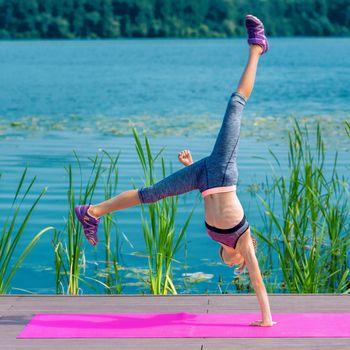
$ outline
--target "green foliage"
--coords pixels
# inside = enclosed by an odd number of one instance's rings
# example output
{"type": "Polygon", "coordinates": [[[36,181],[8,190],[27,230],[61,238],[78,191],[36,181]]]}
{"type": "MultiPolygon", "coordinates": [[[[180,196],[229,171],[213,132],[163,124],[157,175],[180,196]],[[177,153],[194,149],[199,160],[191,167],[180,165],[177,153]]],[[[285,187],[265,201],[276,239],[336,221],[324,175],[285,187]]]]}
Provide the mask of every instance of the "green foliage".
{"type": "Polygon", "coordinates": [[[350,122],[346,121],[345,124],[345,128],[348,135],[350,138],[350,122]]]}
{"type": "MultiPolygon", "coordinates": [[[[265,198],[259,196],[264,206],[265,212],[262,216],[265,226],[263,231],[253,230],[257,235],[270,249],[267,255],[272,257],[272,251],[277,254],[279,266],[275,267],[270,259],[270,270],[282,269],[282,287],[286,288],[288,292],[307,293],[337,293],[350,291],[349,268],[348,264],[350,239],[348,183],[344,179],[339,177],[337,171],[337,153],[335,153],[332,170],[328,172],[325,166],[325,156],[324,145],[318,124],[314,141],[306,127],[302,130],[299,124],[295,119],[295,126],[289,136],[289,170],[287,176],[274,173],[272,185],[268,185],[265,198]]],[[[279,165],[278,159],[271,150],[273,156],[279,165]]]]}
{"type": "MultiPolygon", "coordinates": [[[[103,223],[104,227],[104,234],[105,240],[104,244],[105,248],[105,271],[102,273],[105,277],[105,283],[107,287],[105,290],[106,294],[121,294],[121,276],[119,272],[120,268],[119,259],[120,261],[120,248],[121,248],[119,236],[120,236],[120,232],[116,233],[115,251],[111,251],[111,238],[112,224],[118,232],[118,226],[116,222],[113,218],[113,213],[107,213],[104,217],[103,223]]],[[[118,162],[120,154],[120,150],[114,159],[107,151],[103,150],[103,153],[106,154],[110,162],[107,169],[105,169],[107,173],[104,179],[104,194],[105,200],[112,198],[117,191],[118,180],[119,178],[118,162]]]]}
{"type": "MultiPolygon", "coordinates": [[[[141,203],[141,218],[148,262],[148,270],[149,274],[147,283],[152,294],[177,294],[176,288],[173,282],[173,270],[172,266],[175,261],[175,255],[179,249],[184,237],[185,232],[196,207],[192,209],[179,233],[175,234],[176,213],[178,208],[178,196],[170,196],[156,202],[145,205],[141,203]],[[150,218],[147,221],[146,217],[150,218]]],[[[147,136],[144,133],[145,143],[145,149],[143,148],[139,137],[135,128],[132,129],[135,140],[135,145],[145,178],[145,185],[150,186],[156,183],[155,170],[155,162],[163,150],[163,148],[153,157],[147,136]]],[[[164,158],[162,156],[161,161],[163,178],[166,177],[164,158]]]]}
{"type": "Polygon", "coordinates": [[[22,175],[10,208],[12,212],[8,216],[0,234],[0,294],[6,294],[10,288],[10,284],[15,274],[27,256],[36,245],[43,234],[49,230],[54,229],[54,227],[50,226],[43,229],[33,237],[31,241],[21,253],[19,257],[15,260],[14,256],[17,251],[16,249],[24,233],[30,231],[29,219],[38,203],[41,198],[47,190],[47,187],[37,196],[33,204],[31,205],[29,210],[22,209],[22,205],[27,196],[31,195],[30,191],[36,179],[35,176],[27,187],[24,183],[25,183],[27,171],[27,166],[22,175]],[[20,195],[21,190],[25,193],[20,195]],[[15,227],[17,223],[20,227],[15,227]]]}
{"type": "MultiPolygon", "coordinates": [[[[105,199],[109,198],[117,191],[118,175],[118,170],[117,166],[120,153],[114,158],[106,151],[102,149],[103,153],[100,159],[98,154],[93,158],[88,157],[91,162],[91,171],[86,186],[83,186],[83,176],[81,163],[79,158],[74,150],[74,153],[79,169],[80,184],[77,198],[74,189],[74,170],[71,164],[65,167],[68,175],[68,216],[66,229],[62,231],[55,231],[52,242],[55,253],[56,289],[56,294],[66,294],[77,295],[83,290],[80,288],[79,281],[83,283],[92,289],[98,291],[97,287],[86,281],[91,280],[103,286],[106,294],[119,294],[121,291],[121,276],[119,273],[120,268],[119,264],[120,242],[116,238],[116,246],[113,252],[111,248],[111,240],[112,224],[117,229],[117,225],[111,213],[105,215],[103,222],[103,229],[105,241],[99,243],[104,245],[105,249],[105,268],[101,271],[95,271],[97,275],[105,277],[105,282],[98,279],[84,276],[86,267],[85,251],[83,249],[83,239],[85,240],[82,226],[78,221],[74,212],[75,205],[82,203],[92,203],[92,199],[98,184],[102,177],[104,177],[104,191],[105,199]],[[107,165],[103,166],[104,154],[108,157],[107,165]]],[[[99,232],[102,236],[102,226],[99,232]]]]}
{"type": "Polygon", "coordinates": [[[6,39],[13,38],[106,38],[129,37],[223,37],[239,35],[245,35],[244,20],[244,14],[252,13],[266,22],[266,29],[268,34],[272,36],[313,35],[337,35],[344,36],[350,34],[350,2],[346,0],[269,0],[265,1],[257,0],[250,1],[218,0],[107,0],[100,1],[90,0],[16,0],[12,1],[0,0],[0,38],[6,39]]]}

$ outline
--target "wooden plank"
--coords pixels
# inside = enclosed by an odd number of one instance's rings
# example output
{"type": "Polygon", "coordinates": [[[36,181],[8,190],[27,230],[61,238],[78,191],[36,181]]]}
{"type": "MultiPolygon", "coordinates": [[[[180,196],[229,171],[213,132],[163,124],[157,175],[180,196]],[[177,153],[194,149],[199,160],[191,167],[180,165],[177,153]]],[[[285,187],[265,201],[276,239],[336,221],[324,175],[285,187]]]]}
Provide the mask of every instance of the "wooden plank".
{"type": "Polygon", "coordinates": [[[27,296],[16,300],[16,305],[26,305],[30,303],[34,305],[35,303],[40,304],[43,302],[60,304],[60,303],[73,305],[80,302],[93,304],[97,302],[102,305],[114,305],[118,302],[118,305],[127,305],[131,302],[135,304],[144,305],[145,303],[156,306],[163,305],[172,305],[174,302],[183,305],[191,305],[194,303],[201,305],[206,305],[208,297],[181,296],[177,295],[171,296],[155,296],[151,295],[143,296],[133,296],[133,297],[121,295],[109,296],[44,296],[38,295],[40,296],[27,296]]]}
{"type": "MultiPolygon", "coordinates": [[[[286,295],[269,295],[269,300],[272,313],[273,312],[302,312],[307,310],[311,312],[344,311],[350,311],[350,295],[320,294],[290,294],[286,295]]],[[[238,312],[251,311],[255,310],[259,311],[259,306],[255,295],[241,295],[237,296],[227,295],[222,296],[210,296],[208,308],[210,312],[238,312]]]]}
{"type": "Polygon", "coordinates": [[[126,297],[122,296],[106,297],[102,296],[98,297],[84,297],[74,296],[60,297],[62,296],[53,297],[32,296],[23,298],[15,302],[9,314],[34,311],[38,313],[45,312],[62,312],[61,309],[69,309],[69,312],[95,312],[99,313],[104,312],[154,312],[155,308],[159,312],[182,312],[185,310],[189,312],[206,312],[208,303],[207,297],[200,297],[162,296],[144,296],[126,297]]]}
{"type": "Polygon", "coordinates": [[[45,306],[45,305],[35,308],[30,307],[32,306],[18,308],[14,307],[8,310],[3,311],[2,314],[4,316],[27,314],[42,313],[119,313],[117,312],[126,313],[151,313],[156,312],[160,313],[179,312],[200,312],[207,313],[207,308],[202,308],[195,305],[188,307],[184,307],[180,305],[157,307],[145,305],[141,307],[130,304],[130,305],[122,308],[116,307],[101,307],[97,305],[93,307],[89,306],[84,307],[80,306],[70,307],[58,306],[45,306]]]}
{"type": "Polygon", "coordinates": [[[1,350],[48,350],[68,350],[96,349],[100,350],[121,349],[125,349],[156,350],[179,350],[179,346],[187,350],[201,350],[202,345],[200,339],[191,338],[175,339],[111,339],[107,338],[95,339],[20,339],[11,340],[17,335],[17,332],[13,332],[9,337],[1,340],[1,350]]]}
{"type": "Polygon", "coordinates": [[[242,350],[242,348],[245,350],[279,350],[283,349],[294,350],[317,350],[321,349],[328,350],[330,349],[335,350],[346,350],[350,348],[350,342],[349,338],[258,338],[260,339],[246,338],[224,339],[206,338],[208,339],[203,339],[203,350],[242,350]]]}
{"type": "Polygon", "coordinates": [[[13,304],[17,299],[16,297],[9,298],[5,298],[2,296],[0,296],[0,312],[2,312],[4,310],[8,310],[13,304]]]}

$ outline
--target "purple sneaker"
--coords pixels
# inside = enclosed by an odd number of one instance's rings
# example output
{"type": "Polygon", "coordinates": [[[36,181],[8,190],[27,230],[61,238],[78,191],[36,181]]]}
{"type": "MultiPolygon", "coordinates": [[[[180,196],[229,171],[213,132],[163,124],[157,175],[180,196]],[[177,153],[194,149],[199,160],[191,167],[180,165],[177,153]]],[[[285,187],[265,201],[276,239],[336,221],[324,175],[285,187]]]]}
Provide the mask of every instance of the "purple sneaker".
{"type": "Polygon", "coordinates": [[[78,219],[81,223],[83,227],[84,233],[89,242],[94,246],[96,246],[98,242],[97,236],[97,232],[99,221],[100,223],[100,218],[97,219],[91,216],[87,211],[90,206],[90,204],[88,205],[79,205],[75,206],[75,213],[78,219]]]}
{"type": "Polygon", "coordinates": [[[261,46],[263,50],[262,54],[266,53],[267,52],[269,48],[269,44],[264,31],[264,26],[262,22],[256,17],[252,15],[247,15],[245,18],[245,22],[248,33],[248,43],[251,44],[257,44],[261,46]]]}

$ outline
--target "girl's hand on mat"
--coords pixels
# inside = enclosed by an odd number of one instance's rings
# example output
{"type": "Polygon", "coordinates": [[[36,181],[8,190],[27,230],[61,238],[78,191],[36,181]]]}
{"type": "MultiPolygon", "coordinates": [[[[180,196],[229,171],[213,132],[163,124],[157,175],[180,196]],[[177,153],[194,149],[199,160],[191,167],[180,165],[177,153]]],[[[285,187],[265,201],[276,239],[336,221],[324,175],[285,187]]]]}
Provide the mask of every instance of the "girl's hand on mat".
{"type": "Polygon", "coordinates": [[[273,325],[278,323],[274,321],[264,322],[261,320],[257,320],[259,321],[255,321],[250,324],[250,325],[255,326],[265,326],[265,327],[269,326],[273,326],[273,325]]]}

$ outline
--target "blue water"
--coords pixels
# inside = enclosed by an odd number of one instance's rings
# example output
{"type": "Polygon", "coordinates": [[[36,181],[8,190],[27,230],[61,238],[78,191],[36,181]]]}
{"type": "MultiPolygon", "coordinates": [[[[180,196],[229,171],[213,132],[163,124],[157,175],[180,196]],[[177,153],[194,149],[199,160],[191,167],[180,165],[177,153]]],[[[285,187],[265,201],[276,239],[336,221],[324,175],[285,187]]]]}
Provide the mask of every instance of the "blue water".
{"type": "MultiPolygon", "coordinates": [[[[0,87],[2,92],[0,98],[0,115],[3,120],[16,120],[27,116],[52,119],[57,121],[68,120],[72,116],[85,116],[77,123],[86,127],[96,117],[132,117],[147,116],[156,117],[209,115],[212,119],[221,117],[228,94],[235,89],[246,60],[247,45],[244,39],[214,39],[210,40],[136,40],[102,41],[52,41],[0,42],[0,87]]],[[[255,87],[246,116],[283,116],[301,113],[305,116],[334,114],[349,117],[350,107],[349,61],[350,51],[350,38],[273,38],[270,51],[261,59],[255,87]]]]}
{"type": "MultiPolygon", "coordinates": [[[[78,182],[79,176],[73,150],[81,157],[86,181],[90,168],[88,157],[94,157],[102,147],[115,156],[120,150],[118,193],[131,188],[133,180],[138,187],[143,184],[142,171],[138,162],[130,127],[135,126],[141,136],[143,129],[149,135],[154,152],[165,146],[164,157],[168,165],[173,164],[174,171],[182,167],[177,160],[177,153],[183,149],[190,149],[195,160],[206,156],[212,149],[226,106],[227,98],[235,88],[245,63],[247,45],[243,39],[229,40],[173,40],[70,41],[36,41],[0,42],[0,173],[0,208],[3,214],[0,219],[1,229],[24,168],[28,164],[28,178],[37,176],[32,195],[23,205],[28,208],[38,193],[47,186],[47,191],[35,211],[18,247],[17,256],[36,233],[46,226],[52,225],[62,230],[68,215],[67,200],[68,177],[64,167],[71,163],[74,167],[78,182]]],[[[271,172],[269,163],[274,161],[268,154],[269,146],[280,156],[282,169],[286,169],[287,131],[292,128],[291,115],[313,127],[318,120],[327,139],[327,150],[330,155],[340,149],[339,168],[345,175],[349,169],[348,160],[349,141],[345,137],[343,121],[350,120],[350,93],[349,76],[350,38],[276,38],[271,40],[271,51],[261,58],[255,88],[245,109],[239,155],[239,195],[251,225],[259,227],[261,205],[248,191],[250,185],[262,183],[271,172]]],[[[228,287],[232,276],[232,270],[221,264],[218,258],[218,246],[205,235],[203,223],[203,204],[196,191],[180,196],[177,223],[179,228],[196,202],[197,207],[188,228],[186,269],[179,263],[176,272],[177,283],[182,284],[183,272],[208,274],[208,279],[191,287],[191,292],[219,292],[217,281],[221,274],[228,287]]],[[[39,293],[55,293],[54,257],[51,231],[43,237],[16,274],[11,286],[39,293]]],[[[136,293],[147,289],[132,283],[139,282],[134,269],[146,269],[147,261],[135,253],[144,251],[140,214],[140,207],[136,206],[115,214],[120,228],[132,243],[131,247],[124,239],[122,250],[122,264],[126,269],[123,293],[136,293]]],[[[103,265],[103,247],[96,251],[86,243],[87,273],[91,277],[95,264],[103,265]]],[[[95,197],[96,202],[103,200],[103,184],[99,183],[95,197]]],[[[184,261],[182,249],[177,258],[184,261]]],[[[86,287],[82,286],[85,294],[92,292],[86,287]]],[[[331,166],[331,155],[326,167],[331,166]]]]}

